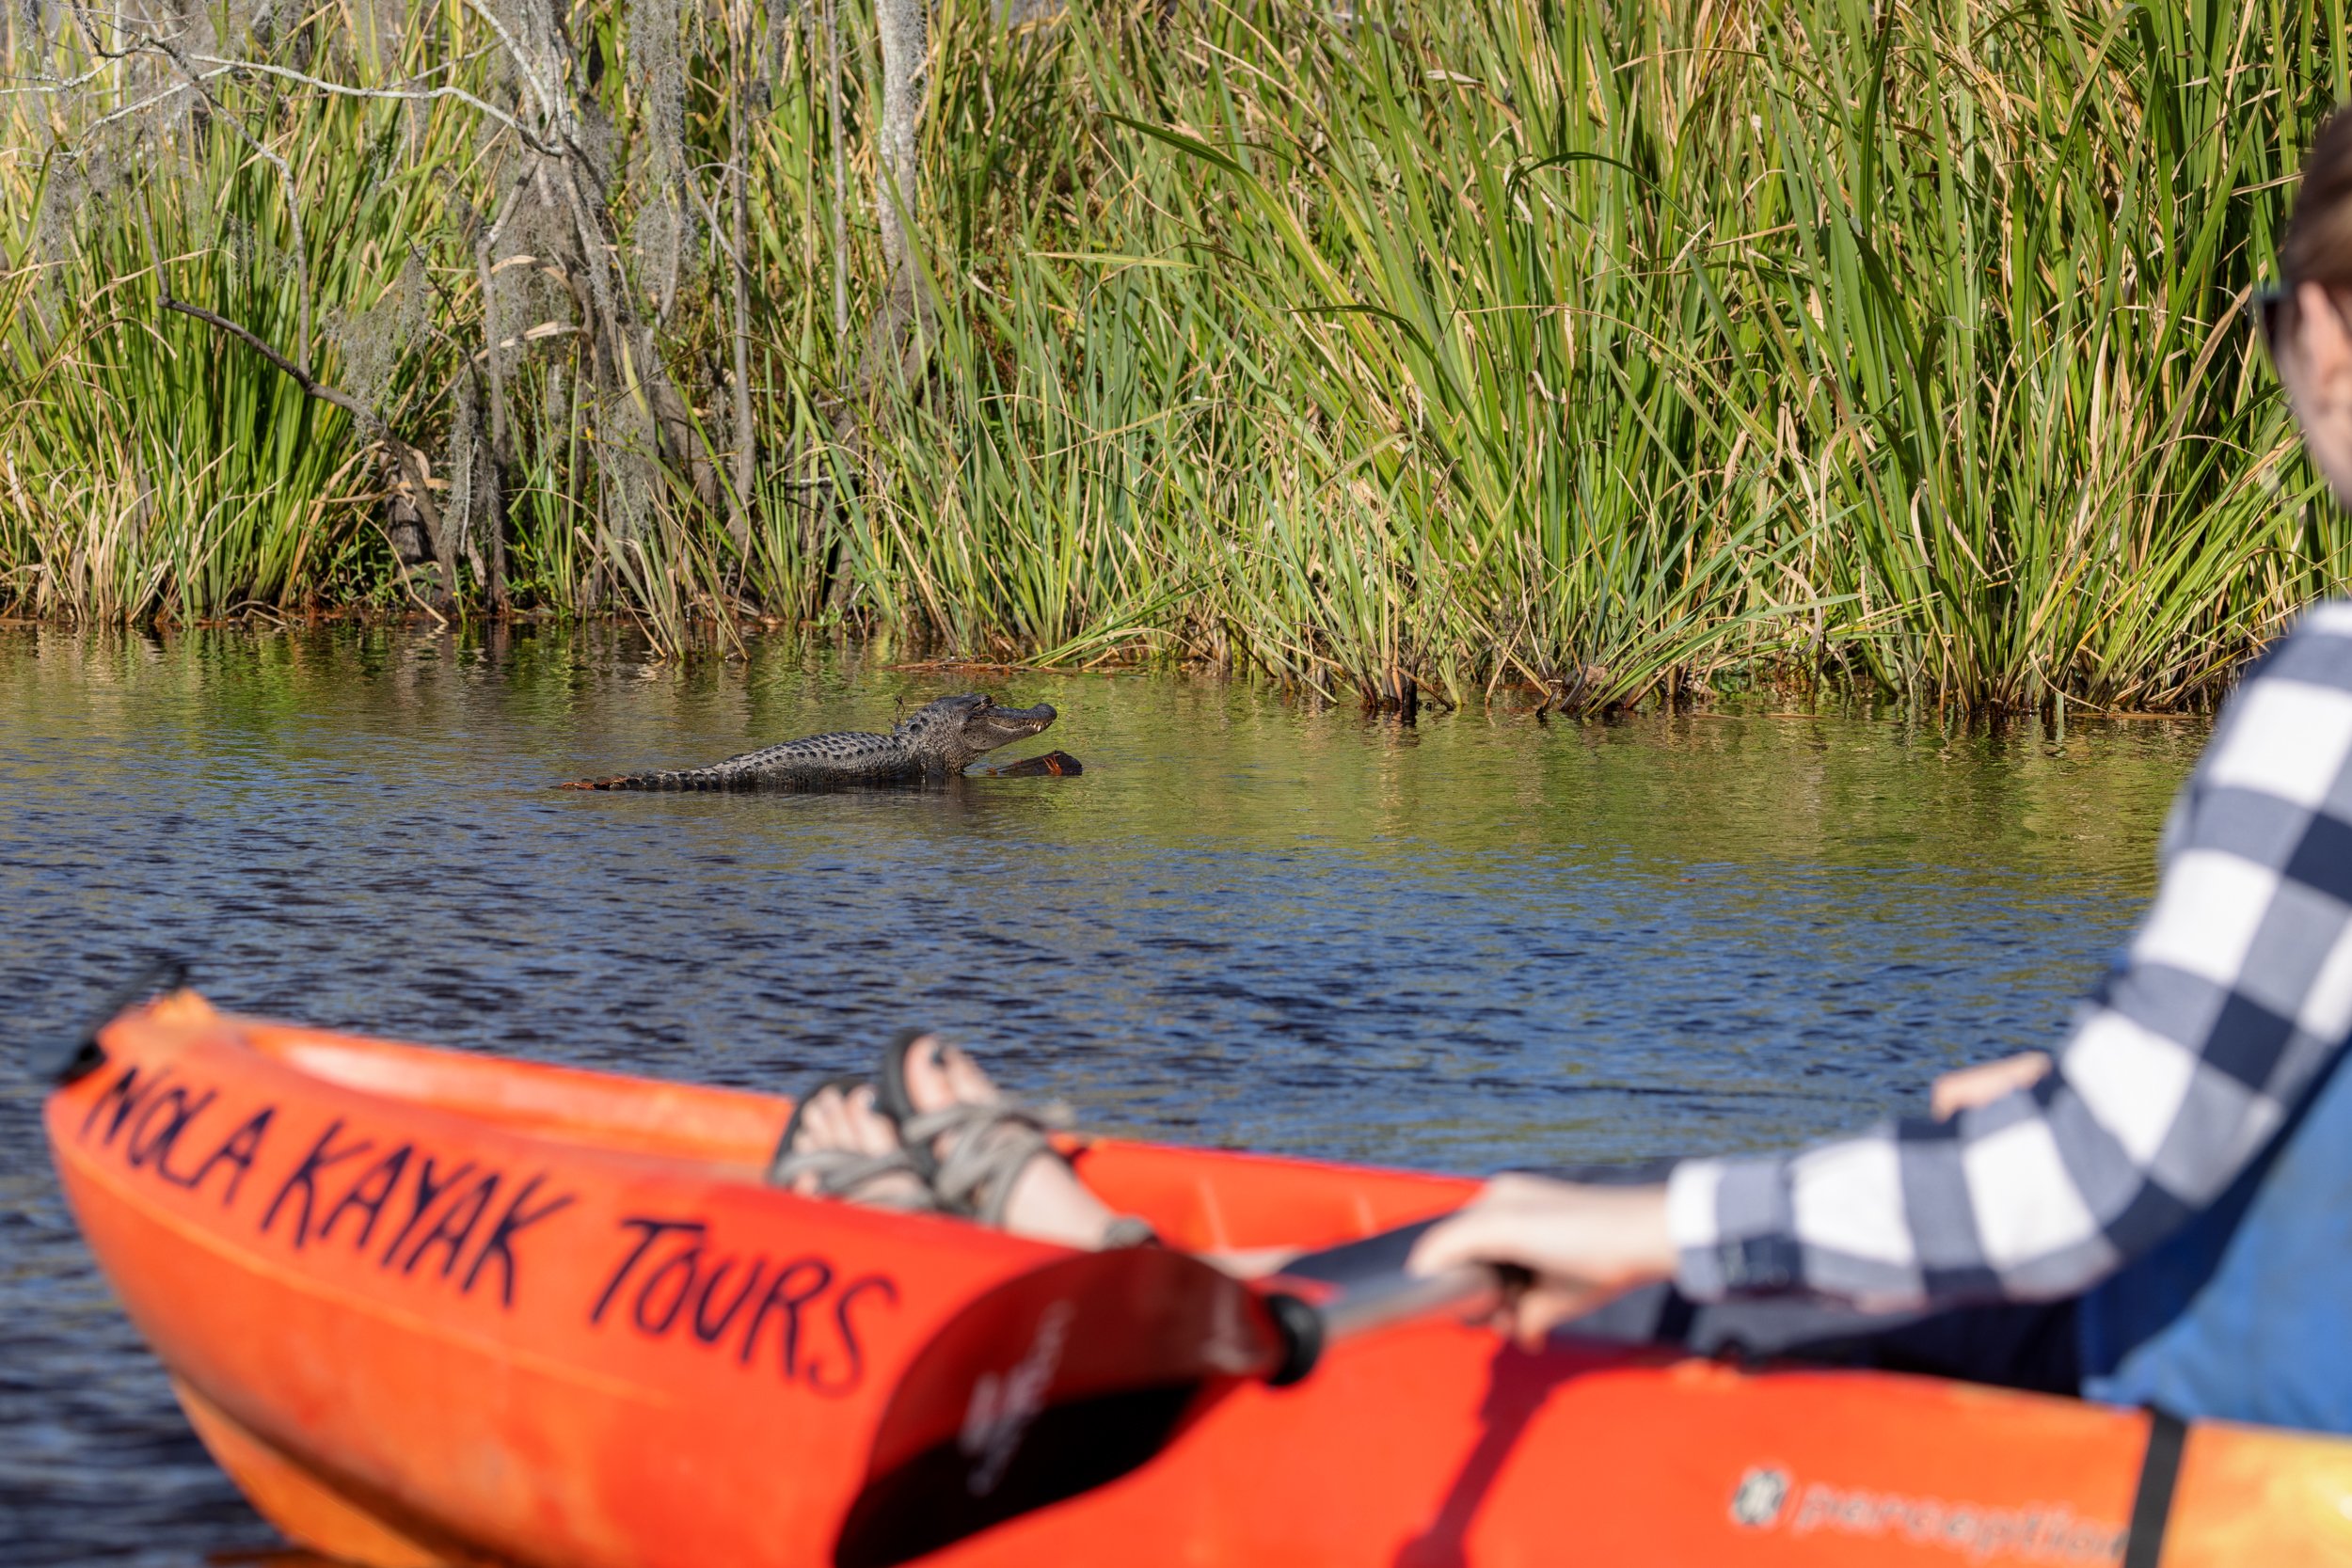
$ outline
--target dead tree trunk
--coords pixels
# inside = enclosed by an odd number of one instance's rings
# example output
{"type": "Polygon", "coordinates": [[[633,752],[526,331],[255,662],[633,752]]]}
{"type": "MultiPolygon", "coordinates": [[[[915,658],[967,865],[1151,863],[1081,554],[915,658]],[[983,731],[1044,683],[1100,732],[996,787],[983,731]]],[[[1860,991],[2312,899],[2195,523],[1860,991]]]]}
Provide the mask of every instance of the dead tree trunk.
{"type": "Polygon", "coordinates": [[[738,62],[736,100],[729,119],[730,139],[727,183],[731,213],[734,447],[729,501],[729,531],[739,561],[748,562],[751,552],[751,499],[755,463],[754,417],[750,383],[750,269],[747,174],[750,142],[746,121],[753,97],[751,72],[743,67],[753,54],[747,17],[739,30],[737,9],[729,7],[730,52],[738,62]]]}
{"type": "Polygon", "coordinates": [[[860,375],[861,392],[868,396],[884,385],[911,385],[920,373],[931,327],[929,297],[914,261],[912,237],[919,212],[918,139],[928,68],[927,0],[875,0],[876,23],[883,67],[882,99],[877,158],[877,207],[885,269],[885,293],[868,337],[860,375]]]}
{"type": "Polygon", "coordinates": [[[829,137],[832,150],[833,239],[833,300],[836,353],[847,341],[849,332],[846,161],[839,40],[839,0],[824,0],[829,137]]]}

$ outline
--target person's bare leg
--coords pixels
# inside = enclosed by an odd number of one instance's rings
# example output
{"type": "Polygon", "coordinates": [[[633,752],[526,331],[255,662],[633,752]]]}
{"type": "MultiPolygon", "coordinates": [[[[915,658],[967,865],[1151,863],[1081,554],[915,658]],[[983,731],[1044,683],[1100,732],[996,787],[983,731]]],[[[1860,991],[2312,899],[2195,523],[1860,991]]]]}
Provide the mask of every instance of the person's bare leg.
{"type": "MultiPolygon", "coordinates": [[[[1041,1156],[1027,1161],[1015,1177],[1004,1208],[1004,1228],[1011,1233],[1070,1246],[1091,1249],[1104,1246],[1107,1230],[1120,1217],[1080,1181],[1068,1164],[1059,1158],[1041,1156]]],[[[988,1104],[1003,1097],[971,1055],[935,1036],[926,1036],[906,1048],[905,1081],[909,1101],[919,1115],[958,1104],[988,1104]]]]}
{"type": "MultiPolygon", "coordinates": [[[[838,1150],[873,1155],[889,1155],[899,1148],[896,1127],[877,1109],[872,1087],[860,1084],[846,1093],[836,1085],[828,1085],[812,1096],[797,1128],[787,1153],[838,1150]]],[[[923,1198],[927,1189],[921,1178],[910,1170],[876,1176],[860,1190],[858,1202],[892,1206],[899,1198],[923,1198]]],[[[795,1179],[791,1188],[804,1196],[817,1196],[818,1177],[811,1171],[795,1179]]]]}
{"type": "MultiPolygon", "coordinates": [[[[1005,1228],[1013,1233],[1081,1248],[1098,1249],[1105,1244],[1105,1232],[1120,1217],[1086,1187],[1067,1163],[1057,1158],[1034,1158],[1018,1174],[1005,1211],[1005,1228]]],[[[906,1078],[909,1099],[919,1115],[960,1103],[990,1103],[1002,1095],[970,1054],[935,1036],[926,1036],[907,1049],[906,1078]]],[[[1301,1251],[1295,1246],[1281,1246],[1196,1255],[1229,1273],[1247,1279],[1272,1275],[1301,1251]]]]}

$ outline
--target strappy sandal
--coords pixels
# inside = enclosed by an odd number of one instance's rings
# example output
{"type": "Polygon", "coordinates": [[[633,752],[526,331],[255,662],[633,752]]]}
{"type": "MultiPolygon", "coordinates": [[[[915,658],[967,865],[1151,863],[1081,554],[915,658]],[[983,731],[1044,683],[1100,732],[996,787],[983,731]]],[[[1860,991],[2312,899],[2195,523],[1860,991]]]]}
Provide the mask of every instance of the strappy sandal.
{"type": "MultiPolygon", "coordinates": [[[[1001,1229],[1015,1180],[1033,1159],[1043,1156],[1067,1163],[1049,1136],[1069,1128],[1073,1120],[1067,1105],[1037,1104],[1008,1095],[991,1102],[953,1104],[930,1113],[914,1110],[905,1083],[905,1059],[911,1048],[929,1036],[927,1030],[902,1032],[885,1050],[877,1078],[876,1105],[898,1127],[902,1146],[915,1169],[926,1170],[930,1187],[944,1210],[1001,1229]],[[944,1141],[946,1153],[936,1153],[944,1141]]],[[[1101,1243],[1104,1248],[1156,1243],[1158,1238],[1150,1224],[1135,1216],[1120,1216],[1106,1227],[1101,1243]]]]}
{"type": "Polygon", "coordinates": [[[943,1207],[931,1188],[930,1175],[904,1146],[881,1154],[844,1149],[794,1149],[807,1106],[829,1089],[846,1095],[866,1082],[852,1074],[825,1080],[798,1100],[770,1163],[767,1179],[774,1185],[793,1187],[804,1177],[814,1176],[816,1195],[874,1208],[934,1213],[943,1207]],[[884,1179],[902,1174],[914,1177],[914,1183],[884,1182],[884,1179]]]}

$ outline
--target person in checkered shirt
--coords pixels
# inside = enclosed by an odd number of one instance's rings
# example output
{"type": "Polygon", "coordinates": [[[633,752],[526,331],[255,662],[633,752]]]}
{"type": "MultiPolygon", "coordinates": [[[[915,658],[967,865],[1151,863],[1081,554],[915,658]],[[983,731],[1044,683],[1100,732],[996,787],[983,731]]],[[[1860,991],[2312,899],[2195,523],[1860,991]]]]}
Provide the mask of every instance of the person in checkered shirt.
{"type": "MultiPolygon", "coordinates": [[[[1612,1187],[1511,1174],[1419,1237],[1411,1266],[1427,1273],[1470,1260],[1523,1265],[1537,1280],[1505,1313],[1522,1337],[1570,1330],[1931,1371],[2215,1416],[2352,1433],[2352,1359],[2338,1349],[2352,1286],[2352,1074],[2338,1069],[2352,1025],[2352,601],[2313,607],[2243,678],[2169,821],[2154,907],[2058,1049],[1957,1074],[1938,1084],[1934,1117],[1898,1121],[1799,1152],[1680,1162],[1661,1183],[1612,1187]]],[[[2280,260],[2283,287],[2255,299],[2258,323],[2314,461],[2342,502],[2352,506],[2352,113],[2339,113],[2314,142],[2280,260]]]]}

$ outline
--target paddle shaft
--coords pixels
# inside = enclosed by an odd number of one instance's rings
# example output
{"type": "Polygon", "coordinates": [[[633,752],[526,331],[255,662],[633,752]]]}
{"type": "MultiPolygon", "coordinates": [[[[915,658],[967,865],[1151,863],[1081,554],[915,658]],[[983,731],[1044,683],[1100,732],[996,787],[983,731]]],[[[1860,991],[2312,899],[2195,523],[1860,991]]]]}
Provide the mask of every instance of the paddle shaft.
{"type": "Polygon", "coordinates": [[[1327,1342],[1336,1342],[1447,1309],[1457,1309],[1466,1317],[1479,1317],[1500,1306],[1507,1291],[1504,1281],[1494,1268],[1471,1263],[1427,1276],[1401,1275],[1352,1289],[1319,1308],[1327,1342]]]}
{"type": "Polygon", "coordinates": [[[1471,1319],[1490,1314],[1530,1281],[1523,1270],[1482,1264],[1466,1264],[1430,1275],[1396,1275],[1357,1285],[1321,1305],[1311,1305],[1282,1293],[1263,1298],[1282,1346],[1282,1354],[1259,1372],[1263,1381],[1280,1387],[1296,1382],[1311,1372],[1332,1344],[1448,1310],[1471,1319]]]}

